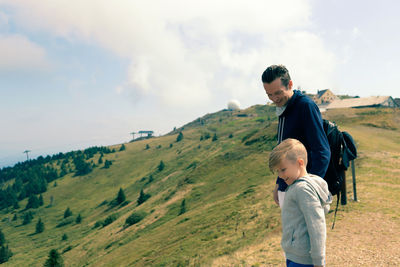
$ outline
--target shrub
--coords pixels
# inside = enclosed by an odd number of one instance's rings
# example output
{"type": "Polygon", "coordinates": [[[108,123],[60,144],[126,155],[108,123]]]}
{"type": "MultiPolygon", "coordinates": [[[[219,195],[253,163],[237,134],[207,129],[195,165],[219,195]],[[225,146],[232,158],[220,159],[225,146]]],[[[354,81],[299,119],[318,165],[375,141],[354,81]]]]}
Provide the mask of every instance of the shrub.
{"type": "Polygon", "coordinates": [[[186,202],[184,198],[181,203],[181,206],[179,214],[180,215],[184,214],[186,211],[186,202]]]}
{"type": "Polygon", "coordinates": [[[147,214],[143,211],[140,211],[138,212],[133,213],[126,219],[125,226],[128,227],[137,223],[144,219],[147,214]]]}
{"type": "Polygon", "coordinates": [[[115,221],[118,217],[116,214],[112,214],[110,215],[103,221],[102,226],[104,227],[110,224],[115,221]]]}
{"type": "Polygon", "coordinates": [[[72,217],[68,217],[68,218],[63,219],[60,223],[56,225],[57,228],[62,227],[66,225],[70,224],[74,221],[72,217]]]}

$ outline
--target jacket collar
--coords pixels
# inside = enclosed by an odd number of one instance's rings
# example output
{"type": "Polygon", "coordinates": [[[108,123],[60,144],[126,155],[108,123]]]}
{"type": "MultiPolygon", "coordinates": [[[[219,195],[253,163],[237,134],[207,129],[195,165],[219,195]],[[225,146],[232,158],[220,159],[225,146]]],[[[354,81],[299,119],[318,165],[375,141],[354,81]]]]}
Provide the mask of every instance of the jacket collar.
{"type": "Polygon", "coordinates": [[[288,111],[289,110],[293,107],[293,104],[298,100],[296,99],[300,98],[304,96],[299,90],[293,90],[294,93],[293,94],[291,98],[289,99],[285,110],[280,116],[284,116],[288,111]]]}

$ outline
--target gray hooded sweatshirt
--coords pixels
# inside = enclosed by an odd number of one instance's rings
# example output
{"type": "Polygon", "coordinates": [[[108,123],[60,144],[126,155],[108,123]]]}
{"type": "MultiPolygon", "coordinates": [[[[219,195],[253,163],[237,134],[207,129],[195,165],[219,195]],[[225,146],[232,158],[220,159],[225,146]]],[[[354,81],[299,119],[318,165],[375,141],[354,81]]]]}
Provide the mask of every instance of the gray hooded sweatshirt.
{"type": "Polygon", "coordinates": [[[332,197],[328,189],[327,183],[323,179],[315,175],[310,174],[300,178],[287,188],[283,206],[281,211],[282,213],[282,239],[281,244],[287,259],[300,264],[325,265],[326,224],[325,220],[325,216],[329,210],[332,197]]]}

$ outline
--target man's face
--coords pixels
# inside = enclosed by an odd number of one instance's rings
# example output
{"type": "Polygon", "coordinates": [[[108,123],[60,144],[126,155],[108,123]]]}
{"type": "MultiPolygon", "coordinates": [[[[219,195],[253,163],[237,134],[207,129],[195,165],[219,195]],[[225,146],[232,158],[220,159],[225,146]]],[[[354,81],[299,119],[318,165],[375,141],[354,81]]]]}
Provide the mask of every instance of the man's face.
{"type": "Polygon", "coordinates": [[[268,97],[277,107],[281,107],[285,106],[290,98],[292,97],[293,93],[292,87],[293,85],[292,81],[289,81],[288,88],[282,85],[282,82],[280,78],[276,79],[270,83],[263,83],[264,88],[268,97]]]}
{"type": "Polygon", "coordinates": [[[301,175],[301,171],[300,164],[298,160],[293,162],[293,161],[287,159],[283,159],[277,168],[278,176],[284,180],[287,185],[290,185],[294,183],[301,175]]]}

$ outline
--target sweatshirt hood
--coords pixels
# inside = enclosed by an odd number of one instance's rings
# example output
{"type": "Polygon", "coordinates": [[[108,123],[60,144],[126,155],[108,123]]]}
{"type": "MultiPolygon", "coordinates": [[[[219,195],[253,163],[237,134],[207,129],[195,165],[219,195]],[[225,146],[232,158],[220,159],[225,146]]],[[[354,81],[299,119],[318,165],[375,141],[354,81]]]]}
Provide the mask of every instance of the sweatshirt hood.
{"type": "Polygon", "coordinates": [[[330,205],[332,202],[332,194],[329,192],[327,183],[324,179],[318,176],[312,174],[308,174],[308,176],[301,177],[296,181],[304,181],[311,185],[312,187],[317,193],[319,197],[321,204],[324,208],[325,214],[329,211],[330,205]]]}

